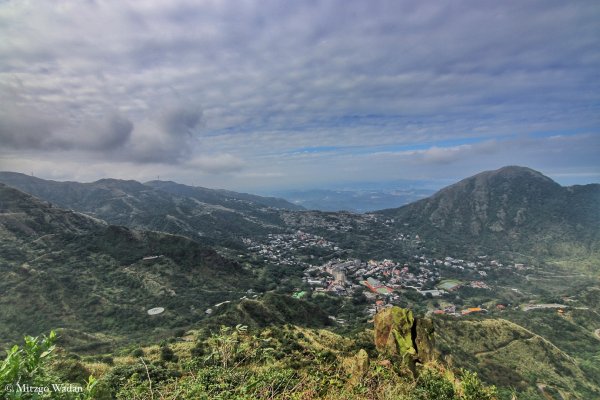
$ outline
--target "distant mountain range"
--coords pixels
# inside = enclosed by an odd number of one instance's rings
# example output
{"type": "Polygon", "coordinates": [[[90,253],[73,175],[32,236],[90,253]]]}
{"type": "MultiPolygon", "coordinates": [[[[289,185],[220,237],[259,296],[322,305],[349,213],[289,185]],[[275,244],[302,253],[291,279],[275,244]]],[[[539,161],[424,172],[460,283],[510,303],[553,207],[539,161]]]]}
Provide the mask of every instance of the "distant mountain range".
{"type": "Polygon", "coordinates": [[[433,190],[421,188],[408,188],[404,189],[382,190],[373,189],[367,190],[352,189],[336,190],[317,189],[311,190],[278,192],[277,195],[282,197],[293,203],[310,210],[333,211],[347,211],[361,213],[397,207],[407,204],[426,197],[432,194],[433,190]]]}
{"type": "MultiPolygon", "coordinates": [[[[315,232],[367,251],[375,244],[380,248],[386,248],[387,238],[399,233],[419,234],[427,243],[428,248],[446,251],[466,251],[475,252],[504,251],[521,252],[529,255],[559,257],[570,256],[596,257],[600,251],[600,184],[593,184],[564,187],[538,172],[524,167],[509,166],[493,171],[483,172],[442,189],[433,195],[403,206],[372,212],[375,220],[366,215],[333,212],[305,211],[315,201],[323,208],[324,199],[331,198],[330,206],[337,209],[349,196],[344,191],[323,191],[305,192],[303,201],[296,199],[297,205],[282,199],[184,185],[173,182],[153,181],[144,184],[134,181],[104,179],[91,183],[63,182],[50,181],[10,172],[0,172],[0,181],[64,208],[71,209],[103,220],[111,224],[183,235],[210,245],[239,248],[241,238],[300,229],[315,232]],[[335,233],[334,224],[363,226],[360,231],[335,233]]],[[[426,189],[389,195],[400,202],[425,195],[426,189]]],[[[365,192],[354,195],[353,205],[372,195],[365,192]]],[[[380,205],[386,204],[392,198],[382,198],[380,205]]],[[[394,244],[389,242],[388,252],[394,252],[394,244]]]]}

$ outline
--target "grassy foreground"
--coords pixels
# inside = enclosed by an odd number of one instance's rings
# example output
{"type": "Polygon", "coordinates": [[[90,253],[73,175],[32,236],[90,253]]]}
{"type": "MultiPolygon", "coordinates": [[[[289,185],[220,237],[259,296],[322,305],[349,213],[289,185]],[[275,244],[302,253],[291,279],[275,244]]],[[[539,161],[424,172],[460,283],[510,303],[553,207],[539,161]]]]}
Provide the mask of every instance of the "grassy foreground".
{"type": "Polygon", "coordinates": [[[484,386],[475,373],[464,370],[453,371],[437,362],[420,365],[415,375],[395,360],[382,358],[375,349],[369,331],[350,338],[343,337],[326,330],[307,329],[289,325],[251,331],[244,326],[233,327],[223,327],[217,332],[193,331],[158,345],[125,349],[118,354],[83,359],[54,347],[55,334],[42,338],[26,338],[24,346],[13,346],[0,368],[0,395],[9,399],[37,399],[48,398],[71,399],[413,399],[495,399],[496,388],[484,386]],[[26,386],[33,387],[49,387],[47,391],[32,393],[17,390],[26,386]],[[53,384],[63,387],[80,388],[77,392],[59,392],[53,384]]]}

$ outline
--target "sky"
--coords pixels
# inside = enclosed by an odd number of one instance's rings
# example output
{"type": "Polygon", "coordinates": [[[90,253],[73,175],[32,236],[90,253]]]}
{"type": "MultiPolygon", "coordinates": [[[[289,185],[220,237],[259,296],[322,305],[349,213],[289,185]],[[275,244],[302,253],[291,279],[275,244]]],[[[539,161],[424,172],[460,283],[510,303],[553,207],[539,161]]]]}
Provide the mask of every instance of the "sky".
{"type": "Polygon", "coordinates": [[[452,182],[485,170],[516,164],[533,168],[564,184],[600,182],[600,1],[425,1],[418,0],[258,1],[93,1],[20,1],[0,0],[0,170],[17,171],[48,179],[87,181],[110,177],[143,181],[159,178],[200,186],[259,192],[405,180],[452,182]]]}

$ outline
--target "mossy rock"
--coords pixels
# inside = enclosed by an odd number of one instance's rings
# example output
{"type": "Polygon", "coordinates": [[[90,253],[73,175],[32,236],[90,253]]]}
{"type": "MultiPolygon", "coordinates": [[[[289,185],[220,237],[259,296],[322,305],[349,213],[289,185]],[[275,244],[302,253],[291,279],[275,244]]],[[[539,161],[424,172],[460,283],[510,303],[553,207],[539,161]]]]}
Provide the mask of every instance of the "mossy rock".
{"type": "Polygon", "coordinates": [[[400,358],[405,362],[412,361],[417,354],[412,342],[412,328],[414,323],[414,319],[412,311],[398,307],[392,307],[383,310],[375,316],[375,344],[379,352],[387,356],[395,356],[400,358]]]}
{"type": "Polygon", "coordinates": [[[379,353],[395,361],[396,365],[400,367],[406,367],[416,374],[416,367],[417,363],[424,363],[437,360],[438,356],[434,343],[434,327],[431,319],[415,319],[411,310],[405,309],[398,307],[393,307],[382,310],[375,317],[375,344],[379,353]]]}

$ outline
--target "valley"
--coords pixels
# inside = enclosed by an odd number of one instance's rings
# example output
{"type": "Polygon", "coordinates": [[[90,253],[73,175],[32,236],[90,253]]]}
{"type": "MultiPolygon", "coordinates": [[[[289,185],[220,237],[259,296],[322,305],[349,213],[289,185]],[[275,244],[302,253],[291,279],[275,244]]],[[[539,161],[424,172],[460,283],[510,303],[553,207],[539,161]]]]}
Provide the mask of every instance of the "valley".
{"type": "Polygon", "coordinates": [[[0,370],[0,400],[600,400],[600,156],[600,3],[596,1],[440,1],[392,0],[262,1],[0,0],[0,370]]]}
{"type": "Polygon", "coordinates": [[[600,323],[599,234],[600,185],[567,189],[526,168],[512,167],[478,175],[402,208],[366,213],[308,211],[281,200],[155,181],[143,184],[132,181],[103,180],[89,184],[47,181],[12,173],[0,173],[0,264],[4,278],[0,286],[0,340],[6,348],[25,334],[40,335],[58,328],[60,346],[82,358],[82,362],[101,376],[112,373],[111,364],[96,360],[119,353],[124,366],[136,363],[125,355],[142,346],[147,353],[155,342],[171,343],[177,358],[187,359],[186,343],[203,341],[224,327],[242,326],[259,336],[270,329],[296,329],[304,335],[337,335],[335,342],[349,341],[370,349],[364,338],[373,328],[373,317],[394,306],[412,310],[417,317],[431,319],[440,363],[479,372],[484,383],[497,386],[500,398],[509,398],[513,392],[523,399],[546,398],[551,392],[562,398],[588,398],[600,392],[598,338],[600,323]],[[574,212],[573,202],[584,205],[574,212]]]}

